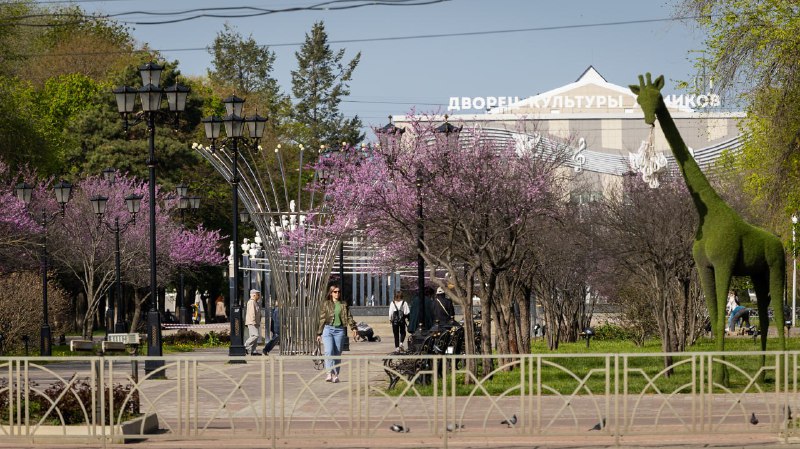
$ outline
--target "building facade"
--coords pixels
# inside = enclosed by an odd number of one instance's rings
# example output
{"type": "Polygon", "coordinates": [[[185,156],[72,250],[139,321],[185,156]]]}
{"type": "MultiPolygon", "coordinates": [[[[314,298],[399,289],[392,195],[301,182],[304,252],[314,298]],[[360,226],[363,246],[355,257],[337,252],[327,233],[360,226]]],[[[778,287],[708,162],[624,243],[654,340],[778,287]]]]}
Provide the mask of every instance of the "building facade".
{"type": "MultiPolygon", "coordinates": [[[[481,114],[453,114],[447,119],[453,123],[463,123],[465,128],[478,127],[485,133],[499,139],[514,139],[518,145],[524,145],[526,140],[554,139],[566,141],[571,146],[572,158],[570,165],[583,179],[582,185],[589,185],[591,192],[583,192],[589,196],[600,194],[619,182],[623,173],[637,171],[633,160],[645,142],[652,141],[655,157],[662,153],[665,169],[676,168],[670,149],[659,125],[652,128],[646,124],[635,95],[628,88],[608,82],[594,67],[590,66],[573,82],[537,95],[491,108],[481,114]]],[[[664,92],[665,102],[685,142],[702,168],[709,167],[724,150],[737,150],[741,144],[740,120],[744,117],[744,113],[724,111],[716,94],[680,95],[664,92]]],[[[504,103],[496,100],[464,97],[464,103],[469,102],[471,106],[504,103]]],[[[410,118],[395,118],[395,124],[402,127],[410,118]]],[[[444,116],[413,119],[445,121],[444,116]]],[[[451,99],[450,110],[459,108],[458,102],[451,99]]],[[[637,83],[637,79],[630,79],[629,83],[637,83]]]]}

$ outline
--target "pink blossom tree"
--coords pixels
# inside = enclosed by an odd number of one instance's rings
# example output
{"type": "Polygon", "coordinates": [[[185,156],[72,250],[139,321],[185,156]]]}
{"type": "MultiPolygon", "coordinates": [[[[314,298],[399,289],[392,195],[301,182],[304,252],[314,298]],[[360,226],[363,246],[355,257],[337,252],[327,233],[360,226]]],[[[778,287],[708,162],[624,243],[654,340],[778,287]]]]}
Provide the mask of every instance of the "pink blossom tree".
{"type": "Polygon", "coordinates": [[[0,161],[0,212],[0,262],[0,272],[6,272],[15,271],[21,268],[30,268],[34,263],[27,265],[21,262],[21,254],[30,254],[30,237],[39,231],[40,227],[28,213],[24,203],[17,199],[14,189],[16,184],[23,181],[25,177],[20,173],[12,174],[7,165],[0,161]]]}
{"type": "MultiPolygon", "coordinates": [[[[84,297],[82,331],[85,336],[91,335],[95,316],[102,297],[115,282],[115,235],[94,213],[90,199],[96,196],[107,196],[107,208],[102,220],[112,226],[117,218],[121,226],[128,224],[120,238],[121,265],[122,281],[139,291],[149,283],[149,222],[146,215],[149,208],[147,196],[147,184],[118,172],[113,183],[97,176],[89,176],[75,183],[70,201],[63,210],[63,216],[57,218],[46,229],[51,263],[59,270],[72,276],[80,283],[84,297]],[[125,204],[125,197],[131,194],[142,194],[141,211],[133,222],[125,204]]],[[[209,231],[199,227],[193,230],[183,229],[171,214],[177,209],[177,200],[157,192],[158,204],[156,204],[158,281],[160,285],[167,285],[178,268],[189,269],[196,266],[222,264],[226,259],[219,249],[219,231],[209,231]]],[[[48,193],[50,181],[37,184],[29,209],[50,216],[58,215],[59,207],[48,193]]],[[[147,295],[137,295],[132,328],[135,324],[140,304],[148,299],[147,295]]]]}
{"type": "MultiPolygon", "coordinates": [[[[316,169],[336,172],[326,185],[317,187],[326,191],[325,209],[335,217],[331,223],[320,227],[325,233],[342,234],[359,228],[382,250],[379,254],[380,263],[385,267],[412,266],[417,255],[418,207],[422,203],[424,219],[424,239],[421,254],[425,261],[430,282],[443,288],[448,296],[463,307],[467,318],[471,317],[473,293],[481,296],[483,353],[491,353],[491,325],[495,312],[497,277],[514,266],[519,256],[519,243],[537,231],[532,224],[537,216],[551,213],[563,192],[563,179],[572,170],[565,170],[567,145],[519,147],[511,140],[504,141],[490,138],[478,128],[466,129],[459,133],[436,133],[433,120],[412,120],[404,135],[387,136],[381,144],[370,148],[348,148],[321,156],[316,169]]],[[[467,352],[474,352],[471,326],[466,326],[467,352]]],[[[491,362],[484,361],[484,370],[490,369],[491,362]]]]}

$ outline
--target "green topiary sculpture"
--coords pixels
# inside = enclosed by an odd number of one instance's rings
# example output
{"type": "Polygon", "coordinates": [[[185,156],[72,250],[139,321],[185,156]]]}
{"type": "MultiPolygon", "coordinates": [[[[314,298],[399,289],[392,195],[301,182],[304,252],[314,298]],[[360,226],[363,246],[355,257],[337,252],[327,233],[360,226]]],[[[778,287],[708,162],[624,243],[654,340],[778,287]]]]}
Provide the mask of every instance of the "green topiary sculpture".
{"type": "Polygon", "coordinates": [[[784,321],[782,304],[785,278],[785,257],[783,245],[778,237],[767,231],[747,223],[729,206],[716,193],[689,152],[665,104],[660,91],[664,84],[664,79],[661,75],[653,82],[648,72],[645,79],[639,75],[639,85],[629,85],[644,113],[645,122],[652,126],[657,118],[682,173],[699,215],[699,225],[693,246],[693,254],[708,307],[717,351],[724,351],[725,305],[732,276],[750,276],[756,292],[758,308],[762,350],[766,350],[770,298],[775,301],[773,305],[781,350],[785,349],[785,339],[782,325],[784,321]]]}

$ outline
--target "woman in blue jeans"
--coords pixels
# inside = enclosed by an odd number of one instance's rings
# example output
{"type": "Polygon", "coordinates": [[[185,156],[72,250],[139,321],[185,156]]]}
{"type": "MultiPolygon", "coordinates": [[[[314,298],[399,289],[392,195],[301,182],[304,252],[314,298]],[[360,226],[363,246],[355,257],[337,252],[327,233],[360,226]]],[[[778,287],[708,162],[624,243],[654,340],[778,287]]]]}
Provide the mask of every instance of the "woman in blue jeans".
{"type": "Polygon", "coordinates": [[[320,306],[319,324],[317,332],[317,341],[324,343],[325,357],[325,367],[328,372],[326,382],[339,383],[339,369],[340,359],[331,358],[341,355],[346,325],[354,331],[356,330],[356,324],[346,303],[340,300],[341,293],[338,286],[334,285],[329,287],[326,299],[320,306]]]}

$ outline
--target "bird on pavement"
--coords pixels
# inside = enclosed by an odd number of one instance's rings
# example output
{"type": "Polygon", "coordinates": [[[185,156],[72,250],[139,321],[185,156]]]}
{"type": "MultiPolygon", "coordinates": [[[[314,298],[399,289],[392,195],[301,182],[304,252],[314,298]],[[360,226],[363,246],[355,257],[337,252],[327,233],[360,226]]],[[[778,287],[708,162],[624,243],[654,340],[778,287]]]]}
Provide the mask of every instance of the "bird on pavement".
{"type": "Polygon", "coordinates": [[[456,423],[454,424],[447,424],[446,429],[449,432],[451,432],[455,430],[463,429],[465,427],[461,424],[456,423]]]}
{"type": "Polygon", "coordinates": [[[509,419],[508,419],[501,421],[501,424],[504,424],[508,426],[509,427],[511,427],[517,423],[517,418],[515,414],[509,419]]]}
{"type": "Polygon", "coordinates": [[[750,420],[750,422],[752,425],[756,425],[760,422],[759,421],[756,416],[755,413],[752,413],[750,420]]]}
{"type": "Polygon", "coordinates": [[[601,430],[606,427],[606,417],[602,418],[601,422],[597,423],[596,425],[589,429],[589,431],[597,431],[601,430]]]}
{"type": "Polygon", "coordinates": [[[390,428],[392,431],[400,433],[406,433],[410,431],[410,429],[409,428],[405,428],[402,426],[395,424],[393,424],[390,428]]]}

